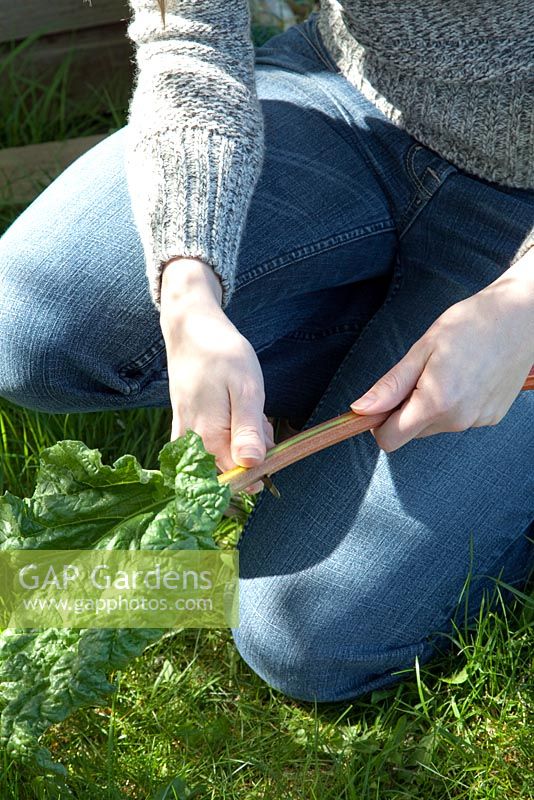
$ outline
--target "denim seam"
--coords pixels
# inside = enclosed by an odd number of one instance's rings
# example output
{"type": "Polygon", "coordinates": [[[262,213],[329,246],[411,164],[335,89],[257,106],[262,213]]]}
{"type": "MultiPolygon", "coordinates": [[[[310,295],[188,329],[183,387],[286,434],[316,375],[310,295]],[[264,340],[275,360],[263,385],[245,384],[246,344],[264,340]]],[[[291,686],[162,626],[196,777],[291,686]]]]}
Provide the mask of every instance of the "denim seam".
{"type": "Polygon", "coordinates": [[[399,229],[399,241],[403,238],[420,214],[443,186],[447,177],[456,171],[455,167],[451,165],[450,168],[446,168],[442,174],[440,182],[431,194],[426,188],[424,195],[420,194],[415,195],[402,215],[398,223],[399,229]]]}
{"type": "Polygon", "coordinates": [[[123,365],[118,368],[118,376],[131,388],[135,390],[139,390],[139,382],[135,379],[128,378],[126,373],[133,369],[141,369],[146,367],[158,356],[165,350],[165,343],[161,336],[157,341],[144,351],[136,358],[123,365]]]}
{"type": "Polygon", "coordinates": [[[291,339],[301,341],[313,341],[333,335],[341,334],[349,332],[352,333],[358,333],[362,327],[362,320],[351,323],[345,323],[316,331],[308,331],[298,328],[279,338],[284,339],[291,339]]]}
{"type": "Polygon", "coordinates": [[[406,170],[411,178],[422,191],[433,194],[450,173],[459,171],[457,167],[416,140],[405,153],[403,158],[406,170]],[[425,167],[420,178],[415,167],[415,161],[416,153],[421,150],[425,151],[431,155],[432,159],[425,167]],[[427,174],[431,175],[435,184],[432,188],[428,188],[425,183],[425,179],[427,174]],[[437,161],[444,165],[439,170],[432,165],[437,161]]]}
{"type": "MultiPolygon", "coordinates": [[[[352,354],[354,349],[358,344],[377,318],[380,318],[384,310],[396,295],[401,287],[404,277],[399,258],[397,253],[393,279],[390,284],[387,295],[383,303],[377,311],[365,325],[348,351],[339,365],[328,386],[302,430],[312,427],[315,422],[325,403],[337,386],[340,380],[341,374],[346,362],[352,354]]],[[[267,492],[262,492],[256,502],[244,524],[237,546],[238,550],[251,527],[255,517],[259,509],[267,496],[267,492]]]]}
{"type": "Polygon", "coordinates": [[[338,367],[327,388],[320,399],[315,409],[306,423],[305,428],[313,426],[326,401],[335,389],[340,380],[346,361],[351,357],[354,349],[360,342],[362,338],[378,319],[380,319],[392,300],[397,294],[402,284],[404,275],[400,264],[400,260],[397,253],[394,271],[394,275],[389,287],[387,295],[383,303],[371,318],[367,322],[361,331],[358,337],[344,357],[338,367]]]}
{"type": "Polygon", "coordinates": [[[373,223],[337,234],[300,247],[254,267],[236,279],[235,292],[267,273],[273,272],[290,264],[304,259],[312,255],[332,249],[342,244],[355,241],[387,231],[394,231],[395,227],[392,220],[388,219],[384,221],[373,223]]]}
{"type": "Polygon", "coordinates": [[[308,18],[310,25],[310,29],[315,36],[316,40],[315,42],[306,36],[299,25],[295,26],[295,30],[302,36],[318,55],[329,71],[338,74],[340,69],[330,56],[329,53],[324,51],[319,42],[320,35],[317,28],[318,15],[313,15],[313,12],[308,18]]]}
{"type": "MultiPolygon", "coordinates": [[[[394,223],[394,230],[398,233],[398,213],[395,199],[389,184],[389,180],[385,178],[380,169],[378,164],[375,163],[375,159],[371,150],[356,126],[352,125],[350,114],[347,115],[348,126],[342,126],[337,132],[347,143],[351,147],[357,150],[373,176],[376,182],[378,188],[381,192],[387,206],[391,219],[394,223]],[[349,135],[345,135],[348,130],[349,135]]],[[[378,109],[374,108],[377,113],[378,109]]],[[[378,112],[383,116],[382,112],[378,112]]]]}
{"type": "Polygon", "coordinates": [[[421,212],[426,206],[433,196],[426,194],[423,198],[420,194],[416,194],[412,199],[399,220],[399,241],[404,237],[421,212]]]}
{"type": "MultiPolygon", "coordinates": [[[[437,171],[429,164],[424,168],[422,175],[418,175],[415,166],[415,159],[417,152],[428,149],[416,141],[408,149],[403,157],[404,167],[410,181],[414,184],[416,191],[398,220],[399,241],[405,235],[429,201],[443,185],[450,174],[457,172],[457,168],[448,162],[445,163],[442,169],[437,171]],[[432,177],[433,186],[429,187],[425,181],[428,175],[432,177]]],[[[440,158],[437,154],[435,158],[440,158]]]]}
{"type": "Polygon", "coordinates": [[[371,659],[377,662],[385,661],[393,658],[410,656],[414,657],[422,653],[427,643],[424,639],[413,643],[394,646],[381,645],[369,647],[358,645],[356,650],[352,650],[350,644],[337,649],[334,657],[345,659],[346,658],[355,661],[371,659]]]}
{"type": "MultiPolygon", "coordinates": [[[[335,104],[339,111],[343,113],[347,125],[340,127],[331,128],[352,148],[356,149],[360,154],[377,181],[377,186],[381,189],[390,213],[391,220],[395,220],[397,216],[394,201],[388,189],[387,181],[384,181],[381,172],[375,165],[372,157],[368,151],[366,143],[361,138],[353,125],[352,117],[339,103],[337,98],[328,94],[328,99],[335,104]]],[[[302,32],[301,25],[295,27],[304,39],[320,54],[322,38],[318,28],[318,13],[314,12],[309,16],[307,21],[315,14],[314,23],[311,28],[311,33],[315,35],[316,45],[302,32]]],[[[330,64],[326,63],[330,72],[346,80],[336,63],[330,56],[325,46],[322,46],[325,58],[330,60],[330,64]]],[[[379,113],[383,118],[389,122],[384,114],[374,107],[371,102],[367,101],[375,113],[379,113]]]]}
{"type": "Polygon", "coordinates": [[[348,323],[338,326],[325,329],[316,333],[311,333],[307,331],[302,331],[297,328],[293,331],[281,336],[277,335],[271,340],[255,350],[257,355],[262,353],[278,342],[288,339],[296,341],[315,341],[328,336],[341,334],[349,332],[356,336],[360,333],[362,322],[352,324],[348,323]]]}
{"type": "MultiPolygon", "coordinates": [[[[421,193],[431,196],[432,192],[426,187],[421,179],[418,175],[415,168],[415,158],[416,154],[419,150],[424,149],[422,145],[414,142],[405,154],[404,159],[406,171],[421,193]]],[[[423,173],[423,181],[428,168],[427,166],[423,173]]],[[[439,177],[438,179],[438,186],[439,184],[439,177]]]]}

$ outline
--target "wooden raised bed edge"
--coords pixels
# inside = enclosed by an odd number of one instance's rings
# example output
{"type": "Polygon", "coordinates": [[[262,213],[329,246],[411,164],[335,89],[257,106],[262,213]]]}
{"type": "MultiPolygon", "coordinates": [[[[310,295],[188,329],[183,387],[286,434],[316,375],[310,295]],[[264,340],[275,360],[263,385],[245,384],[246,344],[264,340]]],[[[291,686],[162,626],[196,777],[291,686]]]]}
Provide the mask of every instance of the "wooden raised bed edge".
{"type": "Polygon", "coordinates": [[[0,149],[0,204],[5,205],[29,203],[76,159],[110,134],[98,134],[90,136],[4,149],[0,149]]]}

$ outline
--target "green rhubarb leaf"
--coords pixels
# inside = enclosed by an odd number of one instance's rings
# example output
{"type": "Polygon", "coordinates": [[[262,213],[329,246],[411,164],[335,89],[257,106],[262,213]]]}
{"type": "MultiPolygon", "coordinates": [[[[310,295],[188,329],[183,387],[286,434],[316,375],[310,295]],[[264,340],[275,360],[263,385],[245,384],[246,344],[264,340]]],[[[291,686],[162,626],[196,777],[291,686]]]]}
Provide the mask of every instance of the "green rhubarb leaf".
{"type": "MultiPolygon", "coordinates": [[[[206,451],[199,435],[189,429],[182,437],[165,445],[159,455],[161,470],[145,470],[132,455],[122,456],[110,466],[104,465],[99,451],[89,449],[83,442],[69,440],[60,442],[42,452],[34,493],[31,498],[19,498],[9,493],[0,498],[0,549],[215,549],[213,533],[230,503],[231,489],[218,483],[214,456],[206,451]]],[[[0,741],[10,759],[39,772],[65,774],[65,768],[53,760],[48,750],[40,745],[40,738],[50,726],[61,722],[79,708],[106,704],[116,688],[109,680],[110,672],[125,667],[151,643],[162,637],[166,629],[53,629],[44,630],[6,630],[0,633],[0,741]]]]}

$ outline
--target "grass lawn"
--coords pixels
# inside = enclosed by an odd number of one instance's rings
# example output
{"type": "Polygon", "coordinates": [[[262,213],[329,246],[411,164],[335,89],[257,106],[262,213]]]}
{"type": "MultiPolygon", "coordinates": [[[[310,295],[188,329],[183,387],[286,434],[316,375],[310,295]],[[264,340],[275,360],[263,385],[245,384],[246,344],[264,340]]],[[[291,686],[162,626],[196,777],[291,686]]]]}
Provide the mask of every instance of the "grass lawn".
{"type": "MultiPolygon", "coordinates": [[[[454,650],[434,663],[407,671],[401,684],[348,703],[314,705],[296,702],[267,687],[239,657],[228,630],[172,632],[152,647],[126,671],[113,676],[119,687],[112,706],[81,711],[46,735],[44,742],[69,770],[69,791],[19,773],[5,759],[0,774],[1,800],[67,797],[93,800],[116,798],[231,798],[237,800],[296,798],[309,800],[381,798],[463,798],[492,799],[531,798],[534,781],[534,597],[530,595],[489,614],[482,610],[478,626],[469,629],[459,623],[454,650]],[[193,793],[180,789],[157,795],[157,791],[180,776],[193,793]]],[[[37,414],[0,402],[0,435],[2,439],[2,489],[26,495],[31,492],[39,450],[64,438],[80,439],[101,450],[107,464],[127,451],[136,455],[144,466],[156,467],[158,450],[169,439],[170,411],[149,409],[91,414],[51,415],[37,414]]],[[[220,541],[235,543],[242,524],[228,519],[221,524],[220,541]]]]}
{"type": "MultiPolygon", "coordinates": [[[[200,800],[301,800],[509,800],[534,797],[534,592],[533,588],[496,612],[482,611],[477,625],[469,628],[459,620],[453,650],[429,666],[414,665],[396,686],[369,694],[352,703],[315,705],[293,701],[265,685],[237,655],[229,630],[191,630],[167,635],[126,670],[113,676],[119,690],[110,706],[81,711],[46,734],[43,742],[69,770],[68,785],[26,776],[1,755],[0,762],[0,800],[49,800],[62,797],[80,800],[183,800],[190,797],[200,800]]],[[[79,439],[101,451],[107,464],[125,453],[133,453],[149,469],[157,465],[157,453],[170,436],[170,411],[153,409],[89,414],[52,415],[32,413],[0,400],[0,489],[27,496],[32,491],[39,451],[61,439],[79,439]]],[[[11,146],[60,137],[100,132],[94,127],[80,128],[79,119],[92,119],[90,108],[81,109],[72,122],[49,127],[52,104],[43,104],[40,116],[32,107],[34,131],[30,136],[25,120],[31,106],[24,107],[19,92],[10,99],[3,95],[0,141],[11,146]]],[[[226,518],[219,530],[221,543],[236,543],[243,523],[226,518]]],[[[113,107],[101,119],[103,131],[124,124],[124,107],[113,107]]],[[[2,207],[0,232],[24,209],[2,207]]]]}

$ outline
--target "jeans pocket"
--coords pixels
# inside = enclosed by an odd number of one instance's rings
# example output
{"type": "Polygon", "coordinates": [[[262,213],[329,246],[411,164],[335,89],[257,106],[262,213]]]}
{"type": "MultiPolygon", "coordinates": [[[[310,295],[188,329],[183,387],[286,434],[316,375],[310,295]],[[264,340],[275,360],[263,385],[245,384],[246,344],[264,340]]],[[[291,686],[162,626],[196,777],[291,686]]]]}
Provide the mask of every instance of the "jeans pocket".
{"type": "Polygon", "coordinates": [[[409,188],[408,201],[398,223],[399,237],[404,235],[428,202],[450,174],[458,171],[457,167],[432,150],[415,140],[405,151],[403,161],[404,172],[409,188]]]}

